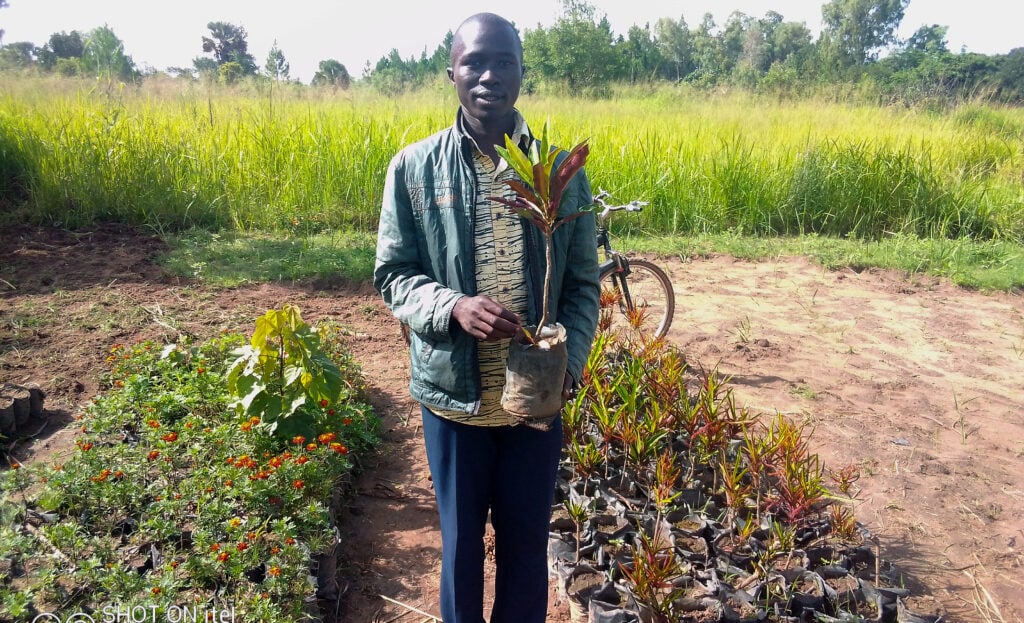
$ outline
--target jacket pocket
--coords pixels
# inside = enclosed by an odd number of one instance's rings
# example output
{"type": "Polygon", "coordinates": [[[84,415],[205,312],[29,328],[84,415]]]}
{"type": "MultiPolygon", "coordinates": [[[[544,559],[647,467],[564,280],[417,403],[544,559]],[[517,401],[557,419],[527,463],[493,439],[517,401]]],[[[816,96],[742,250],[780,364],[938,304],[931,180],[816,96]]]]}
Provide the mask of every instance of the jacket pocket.
{"type": "Polygon", "coordinates": [[[421,214],[425,212],[435,212],[454,209],[459,201],[454,188],[450,185],[435,185],[427,187],[415,187],[409,188],[409,194],[413,211],[417,214],[421,214]]]}

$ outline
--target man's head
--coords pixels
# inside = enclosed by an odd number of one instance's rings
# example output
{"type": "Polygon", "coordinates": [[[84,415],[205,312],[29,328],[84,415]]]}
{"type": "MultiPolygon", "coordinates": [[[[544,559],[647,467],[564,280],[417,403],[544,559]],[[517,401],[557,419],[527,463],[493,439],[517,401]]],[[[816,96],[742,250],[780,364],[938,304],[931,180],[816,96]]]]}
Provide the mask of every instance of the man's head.
{"type": "Polygon", "coordinates": [[[448,74],[456,89],[464,114],[481,127],[494,127],[508,124],[512,118],[513,108],[518,97],[524,71],[522,43],[514,27],[507,19],[491,13],[480,13],[467,18],[459,27],[453,36],[448,74]]]}

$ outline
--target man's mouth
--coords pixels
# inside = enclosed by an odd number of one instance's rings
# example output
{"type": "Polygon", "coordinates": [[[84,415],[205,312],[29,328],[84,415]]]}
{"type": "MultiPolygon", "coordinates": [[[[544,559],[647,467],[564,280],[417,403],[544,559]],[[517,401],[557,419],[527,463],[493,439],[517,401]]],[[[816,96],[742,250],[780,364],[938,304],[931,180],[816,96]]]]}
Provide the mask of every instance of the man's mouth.
{"type": "Polygon", "coordinates": [[[503,99],[503,95],[495,93],[478,93],[475,98],[488,102],[495,102],[503,99]]]}

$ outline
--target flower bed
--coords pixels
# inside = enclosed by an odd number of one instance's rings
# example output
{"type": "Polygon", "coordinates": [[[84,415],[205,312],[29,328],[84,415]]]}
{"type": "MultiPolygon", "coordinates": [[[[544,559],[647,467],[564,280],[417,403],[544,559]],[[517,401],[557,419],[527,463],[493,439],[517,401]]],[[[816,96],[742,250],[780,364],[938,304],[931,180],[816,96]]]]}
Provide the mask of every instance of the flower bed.
{"type": "Polygon", "coordinates": [[[378,420],[364,400],[359,369],[341,346],[336,329],[322,327],[317,343],[339,373],[335,399],[304,403],[295,409],[308,435],[281,437],[287,427],[267,422],[245,410],[229,395],[225,376],[247,340],[235,333],[201,343],[117,345],[110,349],[108,387],[79,417],[81,429],[74,453],[60,464],[11,469],[0,475],[0,619],[29,620],[43,612],[62,614],[143,607],[159,620],[169,613],[233,611],[234,620],[293,621],[316,609],[316,598],[333,596],[333,553],[339,539],[331,517],[357,457],[378,443],[378,420]]]}
{"type": "Polygon", "coordinates": [[[563,413],[565,444],[549,541],[549,557],[563,597],[569,600],[574,621],[605,623],[700,621],[936,621],[905,611],[899,573],[880,560],[867,532],[855,519],[857,469],[853,466],[827,471],[810,448],[805,427],[780,415],[761,419],[738,407],[726,382],[713,371],[696,376],[689,374],[682,354],[663,343],[603,332],[598,335],[584,373],[583,388],[563,413]]]}

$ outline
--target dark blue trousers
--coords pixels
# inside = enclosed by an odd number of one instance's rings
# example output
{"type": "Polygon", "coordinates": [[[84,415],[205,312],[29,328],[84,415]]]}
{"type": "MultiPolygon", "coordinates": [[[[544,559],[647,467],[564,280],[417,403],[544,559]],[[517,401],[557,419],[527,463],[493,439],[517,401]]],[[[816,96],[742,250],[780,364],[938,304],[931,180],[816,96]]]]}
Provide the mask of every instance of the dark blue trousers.
{"type": "Polygon", "coordinates": [[[525,426],[477,427],[442,419],[423,407],[422,414],[425,446],[440,516],[442,543],[440,606],[444,623],[483,623],[484,565],[484,541],[486,520],[489,510],[495,534],[495,597],[489,623],[543,623],[546,617],[548,592],[547,545],[555,479],[562,443],[561,419],[557,419],[547,432],[525,426]]]}

